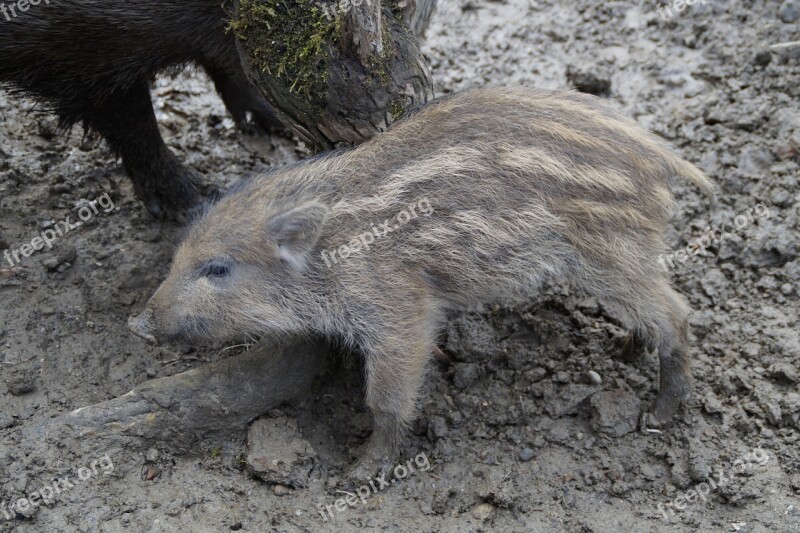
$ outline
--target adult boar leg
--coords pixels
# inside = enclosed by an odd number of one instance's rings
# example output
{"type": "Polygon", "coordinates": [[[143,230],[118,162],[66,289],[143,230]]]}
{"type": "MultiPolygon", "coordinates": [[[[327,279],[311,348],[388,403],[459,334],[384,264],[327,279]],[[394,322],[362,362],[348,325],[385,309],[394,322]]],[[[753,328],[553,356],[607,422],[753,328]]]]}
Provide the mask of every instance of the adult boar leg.
{"type": "MultiPolygon", "coordinates": [[[[248,132],[254,124],[262,133],[273,133],[287,129],[277,117],[272,108],[257,89],[251,84],[241,69],[236,72],[230,72],[229,70],[211,65],[204,65],[205,69],[213,81],[219,94],[239,129],[248,132]]],[[[238,64],[238,55],[236,59],[238,64]]]]}
{"type": "Polygon", "coordinates": [[[161,219],[165,218],[182,219],[186,211],[198,203],[201,198],[197,188],[198,177],[183,166],[165,144],[158,129],[147,82],[138,82],[127,88],[116,90],[101,100],[87,104],[88,111],[83,114],[84,120],[104,137],[115,152],[121,155],[124,167],[132,180],[136,195],[154,217],[161,219]]]}

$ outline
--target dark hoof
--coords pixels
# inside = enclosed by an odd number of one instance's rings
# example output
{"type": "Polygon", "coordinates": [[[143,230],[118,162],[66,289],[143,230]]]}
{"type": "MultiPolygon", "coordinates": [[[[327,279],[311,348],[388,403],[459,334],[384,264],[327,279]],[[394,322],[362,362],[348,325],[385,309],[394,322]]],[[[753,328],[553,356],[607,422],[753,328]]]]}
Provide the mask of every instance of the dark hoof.
{"type": "Polygon", "coordinates": [[[378,458],[372,458],[364,457],[354,464],[346,473],[346,483],[362,484],[374,480],[379,483],[383,483],[392,484],[392,475],[396,460],[388,457],[378,458]]]}
{"type": "Polygon", "coordinates": [[[286,127],[279,119],[267,102],[262,99],[259,95],[251,95],[243,101],[238,101],[234,104],[229,102],[229,110],[238,129],[243,133],[251,135],[271,135],[280,133],[286,131],[286,127]]]}
{"type": "Polygon", "coordinates": [[[189,197],[175,197],[157,194],[152,194],[143,199],[144,206],[147,210],[155,219],[165,221],[172,221],[181,224],[186,224],[191,218],[192,209],[201,202],[201,195],[193,195],[189,197]]]}
{"type": "Polygon", "coordinates": [[[188,171],[184,171],[177,176],[172,176],[155,179],[137,180],[134,176],[135,191],[149,213],[157,220],[173,221],[183,224],[191,220],[191,214],[193,209],[204,201],[204,196],[200,191],[198,184],[200,180],[198,176],[188,171]]]}
{"type": "Polygon", "coordinates": [[[649,411],[643,414],[640,422],[642,430],[664,428],[671,424],[681,407],[688,399],[689,394],[669,394],[659,393],[658,397],[649,411]]]}
{"type": "Polygon", "coordinates": [[[286,131],[286,127],[277,117],[270,108],[266,106],[263,106],[251,111],[252,114],[250,124],[255,126],[256,133],[263,135],[269,135],[281,133],[286,131]]]}

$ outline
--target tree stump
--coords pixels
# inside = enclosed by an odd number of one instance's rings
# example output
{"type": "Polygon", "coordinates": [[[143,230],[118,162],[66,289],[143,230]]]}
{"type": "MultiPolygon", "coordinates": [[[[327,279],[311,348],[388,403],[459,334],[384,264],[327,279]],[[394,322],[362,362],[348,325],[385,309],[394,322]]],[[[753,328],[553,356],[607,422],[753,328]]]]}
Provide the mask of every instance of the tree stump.
{"type": "Polygon", "coordinates": [[[316,149],[326,149],[363,142],[386,128],[409,109],[426,102],[433,97],[432,80],[415,35],[423,32],[433,11],[435,0],[420,0],[418,9],[416,0],[338,0],[235,0],[236,18],[231,22],[244,69],[250,80],[272,105],[281,121],[316,149]]]}

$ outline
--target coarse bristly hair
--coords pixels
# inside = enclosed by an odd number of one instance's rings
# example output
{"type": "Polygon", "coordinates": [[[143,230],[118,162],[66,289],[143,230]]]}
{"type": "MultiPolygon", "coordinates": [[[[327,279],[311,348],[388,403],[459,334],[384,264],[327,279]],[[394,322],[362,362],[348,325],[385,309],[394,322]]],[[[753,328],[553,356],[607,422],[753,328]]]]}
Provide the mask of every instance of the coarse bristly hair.
{"type": "Polygon", "coordinates": [[[687,303],[673,288],[656,258],[665,249],[664,231],[674,205],[672,189],[679,177],[709,191],[713,186],[697,168],[673,154],[662,142],[590,95],[500,87],[469,91],[431,103],[363,145],[280,170],[249,182],[221,200],[196,222],[177,252],[171,274],[148,304],[146,331],[158,339],[184,333],[187,322],[216,337],[245,332],[276,334],[309,332],[342,338],[363,352],[367,377],[367,402],[375,415],[376,429],[364,460],[365,465],[391,455],[411,418],[425,371],[447,312],[489,302],[512,303],[534,299],[543,280],[552,277],[566,278],[602,300],[631,328],[634,351],[657,346],[661,365],[660,391],[647,422],[656,426],[670,420],[689,393],[687,303]],[[424,199],[431,212],[399,219],[399,212],[412,213],[424,199]],[[397,228],[384,235],[374,229],[387,220],[397,228]],[[357,250],[349,254],[341,245],[357,250]]]}
{"type": "Polygon", "coordinates": [[[33,98],[41,108],[55,112],[63,129],[82,123],[85,130],[99,134],[121,159],[133,183],[136,194],[155,217],[179,217],[200,199],[194,173],[182,165],[163,142],[151,101],[149,83],[158,74],[175,74],[188,65],[198,65],[208,73],[235,122],[242,128],[253,123],[267,130],[277,125],[277,119],[266,101],[247,79],[237,50],[235,36],[226,30],[230,10],[221,0],[144,0],[127,2],[74,0],[54,0],[39,3],[0,24],[0,86],[20,95],[33,98]]]}

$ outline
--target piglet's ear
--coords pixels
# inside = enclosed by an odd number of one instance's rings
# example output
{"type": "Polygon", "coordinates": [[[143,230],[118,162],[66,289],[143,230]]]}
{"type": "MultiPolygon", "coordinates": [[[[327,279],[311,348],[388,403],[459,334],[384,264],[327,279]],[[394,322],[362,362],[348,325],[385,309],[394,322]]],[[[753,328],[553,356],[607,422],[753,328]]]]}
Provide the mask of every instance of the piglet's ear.
{"type": "Polygon", "coordinates": [[[303,270],[305,266],[307,257],[316,243],[321,232],[325,217],[329,210],[327,206],[317,202],[309,202],[277,215],[268,221],[267,228],[268,239],[277,245],[279,256],[297,270],[303,270]]]}

